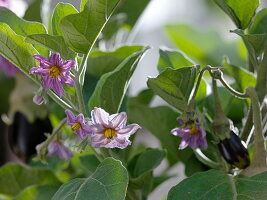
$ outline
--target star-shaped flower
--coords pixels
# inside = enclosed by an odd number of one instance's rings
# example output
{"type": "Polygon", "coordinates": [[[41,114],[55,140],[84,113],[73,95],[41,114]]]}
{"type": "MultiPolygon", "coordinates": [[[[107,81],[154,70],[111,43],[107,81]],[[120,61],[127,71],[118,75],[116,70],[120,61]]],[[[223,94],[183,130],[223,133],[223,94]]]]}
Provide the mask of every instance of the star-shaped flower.
{"type": "Polygon", "coordinates": [[[206,133],[204,129],[203,130],[198,120],[193,120],[186,122],[185,123],[182,119],[178,118],[177,121],[179,122],[181,126],[180,128],[176,128],[172,130],[171,131],[171,132],[173,135],[182,137],[182,140],[180,144],[179,149],[183,149],[189,146],[193,149],[195,149],[199,147],[199,146],[204,149],[206,149],[207,148],[206,133]]]}
{"type": "Polygon", "coordinates": [[[91,113],[91,118],[92,116],[91,122],[90,120],[89,125],[93,131],[90,142],[92,147],[96,147],[96,148],[100,147],[111,148],[119,148],[123,149],[127,147],[127,146],[131,144],[129,137],[133,134],[140,128],[141,128],[139,125],[135,124],[126,125],[127,120],[127,116],[125,112],[110,115],[104,110],[100,108],[94,108],[94,109],[91,113]]]}
{"type": "Polygon", "coordinates": [[[49,59],[48,59],[40,55],[34,55],[33,57],[40,62],[40,66],[39,67],[35,67],[30,70],[30,74],[35,74],[39,75],[43,77],[42,82],[42,86],[46,91],[50,89],[52,89],[55,93],[61,97],[64,95],[64,90],[63,85],[66,84],[72,87],[74,87],[74,82],[70,75],[70,69],[75,66],[75,61],[71,60],[67,60],[66,62],[63,61],[58,53],[52,53],[49,59]]]}
{"type": "Polygon", "coordinates": [[[72,129],[82,140],[85,139],[86,135],[90,134],[94,133],[93,132],[89,125],[85,123],[85,120],[83,114],[78,114],[80,115],[76,116],[69,110],[66,110],[65,113],[67,116],[67,124],[70,125],[72,129]]]}

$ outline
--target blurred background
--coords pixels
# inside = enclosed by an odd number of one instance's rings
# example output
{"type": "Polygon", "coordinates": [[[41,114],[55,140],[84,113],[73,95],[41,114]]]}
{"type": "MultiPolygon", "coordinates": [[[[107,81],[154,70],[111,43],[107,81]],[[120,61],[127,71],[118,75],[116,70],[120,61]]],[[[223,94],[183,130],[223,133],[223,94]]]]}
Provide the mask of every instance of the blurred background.
{"type": "MultiPolygon", "coordinates": [[[[129,37],[125,40],[118,41],[114,47],[127,44],[142,44],[149,45],[151,48],[141,61],[132,79],[129,94],[131,96],[135,96],[141,91],[147,88],[146,82],[148,77],[154,77],[158,75],[157,65],[159,56],[159,48],[165,48],[180,49],[190,57],[195,63],[203,66],[208,64],[215,65],[220,65],[224,56],[228,57],[232,64],[246,68],[247,62],[246,58],[247,54],[243,43],[237,35],[228,31],[236,28],[224,12],[217,7],[212,0],[151,0],[147,7],[130,33],[129,37]]],[[[171,187],[179,182],[186,177],[183,164],[174,165],[168,174],[174,176],[161,185],[150,195],[149,200],[160,199],[165,196],[171,187]]],[[[3,87],[3,81],[1,86],[0,103],[1,113],[7,113],[10,100],[7,99],[15,83],[10,77],[9,80],[6,80],[7,85],[3,87]]],[[[148,132],[142,132],[137,139],[138,142],[145,144],[149,147],[160,147],[160,143],[153,135],[148,132]]],[[[28,6],[33,1],[13,0],[10,9],[22,18],[28,6]]],[[[52,11],[55,6],[58,2],[67,2],[73,4],[78,10],[80,2],[77,0],[68,0],[62,1],[55,0],[45,2],[43,10],[52,11]]],[[[159,97],[153,100],[152,106],[167,105],[159,97]]],[[[168,162],[164,162],[157,168],[156,173],[161,173],[167,163],[168,162]]],[[[101,50],[113,50],[107,46],[99,44],[101,50]]],[[[0,70],[0,78],[5,79],[3,72],[0,70]]],[[[267,6],[266,0],[261,6],[267,6]]]]}

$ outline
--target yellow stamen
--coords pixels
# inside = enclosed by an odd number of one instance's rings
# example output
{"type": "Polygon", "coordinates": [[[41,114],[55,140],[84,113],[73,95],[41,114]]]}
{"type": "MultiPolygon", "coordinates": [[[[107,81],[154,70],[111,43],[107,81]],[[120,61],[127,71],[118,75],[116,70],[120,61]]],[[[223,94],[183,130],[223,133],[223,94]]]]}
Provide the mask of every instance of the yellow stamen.
{"type": "Polygon", "coordinates": [[[195,128],[192,128],[189,133],[193,135],[195,135],[199,134],[199,130],[195,128]]]}
{"type": "Polygon", "coordinates": [[[53,78],[59,76],[61,73],[61,68],[55,65],[53,66],[49,69],[49,71],[50,77],[53,78]]]}
{"type": "Polygon", "coordinates": [[[80,123],[78,122],[76,123],[71,127],[72,131],[76,131],[82,127],[80,123]]]}
{"type": "Polygon", "coordinates": [[[113,138],[114,134],[115,136],[115,130],[110,128],[106,129],[105,128],[104,135],[105,137],[110,139],[113,138]]]}

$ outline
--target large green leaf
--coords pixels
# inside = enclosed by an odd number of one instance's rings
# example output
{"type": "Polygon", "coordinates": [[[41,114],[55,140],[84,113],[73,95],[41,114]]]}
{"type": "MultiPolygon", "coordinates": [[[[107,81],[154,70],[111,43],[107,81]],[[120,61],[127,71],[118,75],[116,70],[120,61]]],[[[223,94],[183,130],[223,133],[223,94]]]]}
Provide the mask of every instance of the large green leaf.
{"type": "Polygon", "coordinates": [[[263,9],[257,13],[257,14],[249,30],[249,33],[254,34],[260,34],[267,33],[267,8],[265,8],[263,9]]]}
{"type": "Polygon", "coordinates": [[[150,0],[144,0],[140,1],[132,0],[122,0],[118,6],[118,8],[116,11],[116,13],[124,13],[128,16],[127,17],[126,23],[132,27],[135,25],[138,19],[147,6],[149,4],[150,0]]]}
{"type": "Polygon", "coordinates": [[[71,181],[62,185],[55,195],[53,196],[52,200],[71,200],[75,199],[84,200],[92,199],[97,200],[95,199],[104,200],[125,200],[126,191],[128,183],[128,176],[127,171],[121,163],[121,162],[112,158],[107,158],[101,163],[93,174],[87,178],[78,178],[71,181]]]}
{"type": "Polygon", "coordinates": [[[153,89],[153,91],[171,105],[181,111],[184,111],[188,102],[188,99],[190,95],[193,88],[198,71],[198,68],[194,66],[190,67],[185,67],[177,69],[174,69],[168,68],[155,78],[149,78],[147,83],[149,88],[153,89]]]}
{"type": "Polygon", "coordinates": [[[243,30],[247,28],[251,20],[254,15],[256,10],[259,5],[259,0],[214,0],[217,5],[231,18],[238,28],[243,29],[243,30]]]}
{"type": "Polygon", "coordinates": [[[127,18],[127,16],[125,14],[121,13],[122,14],[118,14],[111,17],[109,21],[104,28],[102,32],[102,36],[101,39],[108,40],[112,38],[114,35],[115,39],[116,37],[115,33],[124,25],[127,18]]]}
{"type": "Polygon", "coordinates": [[[249,59],[255,69],[256,69],[258,65],[258,61],[257,57],[262,53],[267,42],[267,35],[266,33],[260,34],[244,34],[244,32],[242,30],[238,29],[235,30],[230,32],[233,32],[242,37],[242,38],[247,49],[249,53],[249,59]]]}
{"type": "Polygon", "coordinates": [[[172,129],[178,126],[176,119],[179,115],[174,111],[168,107],[164,106],[157,107],[153,108],[149,108],[146,104],[142,104],[137,101],[136,98],[130,98],[128,104],[128,114],[130,122],[136,122],[149,131],[160,141],[162,148],[167,149],[167,156],[170,164],[174,164],[179,160],[186,161],[193,153],[191,149],[187,148],[183,150],[178,150],[179,142],[181,141],[179,137],[173,136],[170,132],[172,129]]]}
{"type": "Polygon", "coordinates": [[[59,185],[60,183],[59,181],[51,170],[35,168],[26,168],[20,165],[11,164],[7,164],[0,168],[0,193],[11,195],[15,195],[18,194],[22,190],[31,185],[38,184],[44,184],[59,185]]]}
{"type": "Polygon", "coordinates": [[[114,70],[122,61],[134,53],[141,50],[144,46],[124,46],[112,51],[107,52],[96,50],[97,51],[92,51],[88,60],[87,67],[88,73],[97,77],[99,77],[108,72],[110,72],[114,70]]]}
{"type": "Polygon", "coordinates": [[[51,185],[32,185],[34,186],[30,186],[25,189],[20,193],[17,195],[15,199],[18,200],[47,200],[51,199],[56,192],[58,190],[59,186],[51,185]]]}
{"type": "Polygon", "coordinates": [[[31,34],[46,33],[46,30],[44,26],[40,23],[34,22],[30,22],[22,19],[17,16],[13,12],[8,9],[4,7],[0,7],[0,22],[8,24],[15,33],[19,35],[25,36],[31,34]]]}
{"type": "MultiPolygon", "coordinates": [[[[3,7],[0,7],[0,22],[8,24],[10,27],[16,34],[24,36],[32,34],[46,33],[46,29],[45,28],[42,24],[37,22],[33,22],[27,21],[18,17],[18,16],[8,9],[3,7]]],[[[40,54],[44,56],[48,56],[48,52],[45,48],[37,46],[38,47],[35,47],[39,53],[40,54]]]]}
{"type": "Polygon", "coordinates": [[[63,34],[59,26],[61,20],[65,17],[71,14],[75,14],[78,13],[78,12],[73,5],[61,2],[57,4],[53,12],[52,17],[51,23],[50,26],[52,30],[51,30],[48,32],[54,35],[63,35],[63,34]]]}
{"type": "Polygon", "coordinates": [[[191,177],[184,180],[180,183],[171,189],[168,195],[168,200],[189,200],[212,200],[216,199],[235,200],[247,200],[251,199],[264,200],[267,198],[267,192],[266,190],[267,184],[266,180],[267,176],[267,172],[262,173],[251,177],[240,176],[234,177],[220,171],[214,170],[210,170],[206,172],[197,173],[191,177]]]}
{"type": "Polygon", "coordinates": [[[28,35],[25,39],[26,42],[36,45],[39,45],[44,47],[50,50],[51,51],[60,53],[63,58],[67,60],[70,59],[74,59],[75,57],[75,53],[71,50],[68,47],[65,43],[64,38],[61,36],[54,36],[46,34],[34,34],[32,35],[28,35]]]}
{"type": "Polygon", "coordinates": [[[182,67],[191,66],[196,64],[187,57],[181,51],[164,48],[159,50],[160,56],[158,62],[158,69],[160,72],[166,69],[166,68],[170,68],[177,69],[182,67]]]}
{"type": "Polygon", "coordinates": [[[166,152],[161,150],[155,149],[147,149],[147,150],[141,153],[134,158],[134,162],[132,163],[130,162],[133,166],[130,167],[133,168],[132,173],[132,177],[135,178],[136,178],[149,171],[151,171],[157,167],[162,161],[166,155],[166,152]]]}
{"type": "Polygon", "coordinates": [[[116,68],[116,69],[103,75],[98,82],[96,88],[89,101],[89,106],[91,110],[95,107],[100,107],[111,113],[117,113],[121,105],[126,92],[129,85],[129,81],[139,61],[148,48],[144,47],[143,49],[139,51],[134,53],[130,56],[123,60],[116,68]]]}
{"type": "MultiPolygon", "coordinates": [[[[16,66],[22,70],[25,74],[29,74],[29,70],[33,67],[35,67],[37,62],[32,56],[38,53],[32,45],[27,43],[24,41],[24,37],[18,35],[14,32],[12,30],[7,24],[1,23],[0,24],[0,53],[3,55],[11,62],[16,66]]],[[[37,77],[35,76],[30,76],[32,77],[37,77]]],[[[34,79],[37,80],[36,78],[34,79]]]]}
{"type": "Polygon", "coordinates": [[[69,15],[65,17],[61,20],[60,25],[65,40],[68,45],[74,50],[79,53],[87,53],[91,49],[99,35],[102,30],[109,19],[112,13],[116,7],[120,0],[89,0],[85,5],[84,9],[81,13],[69,15]]]}
{"type": "Polygon", "coordinates": [[[29,6],[26,11],[23,18],[26,20],[33,21],[42,22],[41,12],[41,8],[43,3],[43,0],[34,0],[29,6]]]}

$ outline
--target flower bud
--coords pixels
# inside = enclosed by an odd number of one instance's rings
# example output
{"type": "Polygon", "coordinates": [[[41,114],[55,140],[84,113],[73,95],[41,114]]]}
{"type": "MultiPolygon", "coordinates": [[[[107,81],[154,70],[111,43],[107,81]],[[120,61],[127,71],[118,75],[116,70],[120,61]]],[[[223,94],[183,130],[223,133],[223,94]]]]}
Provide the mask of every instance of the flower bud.
{"type": "Polygon", "coordinates": [[[240,139],[233,131],[230,131],[230,138],[226,138],[222,140],[218,143],[219,150],[221,154],[228,163],[237,167],[241,169],[243,169],[250,165],[250,161],[247,149],[245,148],[240,139]]]}
{"type": "Polygon", "coordinates": [[[33,98],[33,102],[38,105],[40,105],[44,103],[44,99],[43,96],[39,95],[40,94],[35,94],[33,98]]]}

